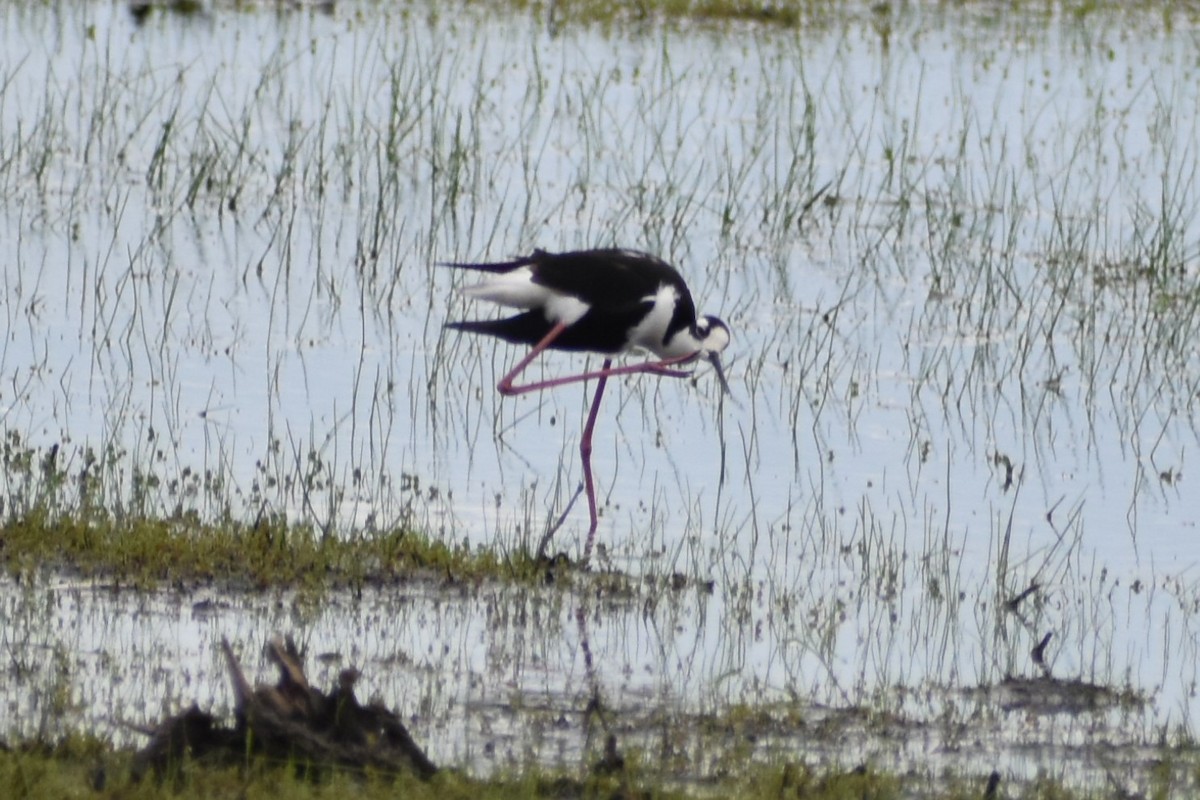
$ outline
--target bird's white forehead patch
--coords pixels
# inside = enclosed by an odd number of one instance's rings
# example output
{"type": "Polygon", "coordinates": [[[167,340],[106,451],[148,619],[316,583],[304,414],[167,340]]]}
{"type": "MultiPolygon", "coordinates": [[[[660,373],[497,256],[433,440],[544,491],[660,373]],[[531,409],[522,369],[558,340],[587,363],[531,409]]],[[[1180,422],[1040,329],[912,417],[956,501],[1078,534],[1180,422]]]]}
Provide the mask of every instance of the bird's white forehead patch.
{"type": "Polygon", "coordinates": [[[722,325],[712,325],[702,340],[702,348],[705,352],[712,353],[720,353],[729,345],[731,338],[728,328],[722,325]]]}

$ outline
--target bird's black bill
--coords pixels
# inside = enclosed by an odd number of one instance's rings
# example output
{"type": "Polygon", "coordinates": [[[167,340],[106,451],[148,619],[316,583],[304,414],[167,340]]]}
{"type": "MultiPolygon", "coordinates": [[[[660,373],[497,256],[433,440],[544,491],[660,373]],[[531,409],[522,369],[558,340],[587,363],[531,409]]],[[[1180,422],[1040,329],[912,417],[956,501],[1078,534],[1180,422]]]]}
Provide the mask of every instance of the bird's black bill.
{"type": "Polygon", "coordinates": [[[728,384],[717,352],[710,352],[707,357],[714,368],[719,380],[721,386],[725,394],[732,394],[728,384]]]}

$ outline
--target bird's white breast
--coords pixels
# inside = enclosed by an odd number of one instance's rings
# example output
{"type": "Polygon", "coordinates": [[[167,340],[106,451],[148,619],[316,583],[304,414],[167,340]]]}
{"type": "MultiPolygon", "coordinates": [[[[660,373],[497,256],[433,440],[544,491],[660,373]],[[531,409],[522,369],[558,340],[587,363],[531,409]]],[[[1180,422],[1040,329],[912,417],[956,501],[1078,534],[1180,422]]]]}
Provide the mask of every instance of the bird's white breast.
{"type": "MultiPolygon", "coordinates": [[[[676,348],[664,344],[663,340],[674,313],[675,307],[678,300],[678,291],[673,287],[664,283],[655,294],[642,299],[653,303],[651,310],[630,332],[629,339],[631,347],[645,348],[662,358],[667,358],[692,352],[695,348],[685,349],[677,353],[672,351],[676,348]]],[[[680,337],[676,336],[669,345],[675,345],[680,337]]]]}

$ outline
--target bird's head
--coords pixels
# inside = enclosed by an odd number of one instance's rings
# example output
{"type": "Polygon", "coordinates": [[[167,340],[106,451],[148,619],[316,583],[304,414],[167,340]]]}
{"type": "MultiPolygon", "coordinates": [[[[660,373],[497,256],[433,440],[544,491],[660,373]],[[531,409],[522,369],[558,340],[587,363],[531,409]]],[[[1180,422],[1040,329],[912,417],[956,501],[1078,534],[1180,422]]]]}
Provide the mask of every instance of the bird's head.
{"type": "Polygon", "coordinates": [[[719,356],[731,341],[731,335],[728,326],[719,318],[710,315],[705,315],[698,320],[695,329],[695,335],[701,346],[696,356],[708,360],[713,366],[724,392],[728,394],[730,390],[722,368],[719,356]]]}

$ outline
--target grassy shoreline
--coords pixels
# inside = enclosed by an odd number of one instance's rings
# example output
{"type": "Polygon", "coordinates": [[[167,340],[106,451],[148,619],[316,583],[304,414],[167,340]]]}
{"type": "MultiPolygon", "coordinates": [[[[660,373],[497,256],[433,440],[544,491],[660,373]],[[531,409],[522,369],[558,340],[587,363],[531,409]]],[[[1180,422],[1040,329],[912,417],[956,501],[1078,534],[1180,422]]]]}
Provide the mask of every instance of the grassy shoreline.
{"type": "Polygon", "coordinates": [[[11,574],[23,574],[49,569],[113,581],[136,588],[218,582],[224,586],[254,591],[270,588],[332,589],[430,576],[447,576],[461,579],[500,576],[518,580],[529,575],[532,561],[521,556],[506,557],[491,548],[449,545],[412,531],[397,529],[348,537],[326,536],[310,525],[292,524],[277,516],[250,522],[205,523],[188,517],[116,517],[106,513],[73,514],[38,509],[0,523],[0,561],[11,574]]]}
{"type": "MultiPolygon", "coordinates": [[[[52,743],[22,743],[0,746],[0,787],[11,787],[23,798],[109,797],[132,798],[171,796],[179,798],[224,797],[291,799],[357,796],[363,800],[378,798],[462,798],[466,800],[545,797],[646,798],[811,798],[815,800],[874,799],[923,797],[946,799],[990,797],[1062,799],[1106,796],[1102,793],[1071,789],[1051,779],[1038,779],[1027,784],[1005,781],[996,773],[997,788],[988,792],[989,777],[940,776],[934,783],[924,776],[879,771],[864,765],[851,768],[809,765],[800,761],[747,767],[744,773],[708,778],[687,786],[655,773],[652,759],[634,753],[616,769],[599,761],[579,774],[536,769],[479,780],[454,769],[444,769],[427,782],[408,775],[331,771],[312,781],[300,764],[272,764],[260,759],[249,759],[242,766],[210,766],[187,760],[173,778],[164,783],[154,779],[134,780],[129,773],[134,751],[112,748],[101,740],[79,736],[52,743]]],[[[1164,782],[1150,796],[1169,797],[1170,782],[1164,782]]]]}

